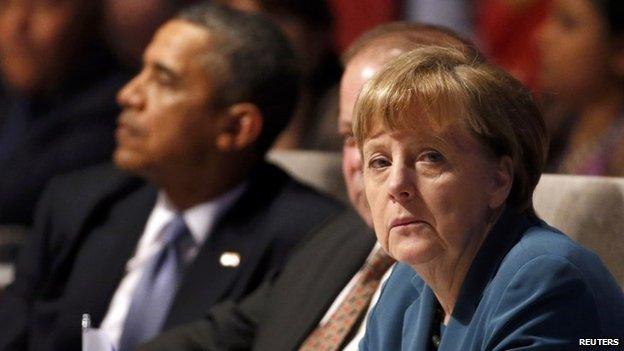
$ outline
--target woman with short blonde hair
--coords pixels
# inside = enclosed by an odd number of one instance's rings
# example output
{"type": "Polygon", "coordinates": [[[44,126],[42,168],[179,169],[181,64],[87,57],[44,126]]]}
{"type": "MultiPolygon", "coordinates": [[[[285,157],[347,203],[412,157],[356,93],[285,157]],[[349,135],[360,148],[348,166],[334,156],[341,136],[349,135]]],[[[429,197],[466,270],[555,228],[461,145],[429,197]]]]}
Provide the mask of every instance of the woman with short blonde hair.
{"type": "Polygon", "coordinates": [[[355,111],[354,135],[362,153],[366,196],[371,209],[375,231],[381,246],[400,263],[390,277],[372,314],[361,346],[363,350],[504,350],[524,347],[528,349],[568,349],[576,347],[580,337],[624,337],[624,297],[620,288],[597,257],[537,218],[533,210],[532,195],[544,167],[548,141],[543,120],[528,90],[502,70],[455,49],[430,47],[403,54],[391,62],[362,88],[355,111]]]}

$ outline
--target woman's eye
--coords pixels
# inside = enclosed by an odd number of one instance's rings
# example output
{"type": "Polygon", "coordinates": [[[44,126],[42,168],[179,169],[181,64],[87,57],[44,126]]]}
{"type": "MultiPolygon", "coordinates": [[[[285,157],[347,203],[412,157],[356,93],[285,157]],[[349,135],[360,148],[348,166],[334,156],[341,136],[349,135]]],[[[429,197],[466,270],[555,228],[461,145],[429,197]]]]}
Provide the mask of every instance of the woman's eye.
{"type": "Polygon", "coordinates": [[[375,158],[370,161],[368,165],[369,167],[370,168],[375,169],[379,169],[384,168],[390,166],[390,162],[384,158],[378,157],[380,158],[375,158]]]}
{"type": "Polygon", "coordinates": [[[444,160],[444,156],[440,153],[436,151],[427,151],[429,152],[425,152],[422,156],[422,160],[426,162],[433,163],[438,163],[443,161],[444,160]]]}

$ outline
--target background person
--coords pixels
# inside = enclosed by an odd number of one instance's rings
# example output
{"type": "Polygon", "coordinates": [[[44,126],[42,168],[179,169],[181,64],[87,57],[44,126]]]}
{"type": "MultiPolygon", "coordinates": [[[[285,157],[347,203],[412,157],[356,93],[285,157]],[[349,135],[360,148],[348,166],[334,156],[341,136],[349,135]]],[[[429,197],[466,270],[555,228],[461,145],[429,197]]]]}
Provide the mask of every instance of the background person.
{"type": "Polygon", "coordinates": [[[282,33],[266,19],[204,3],[185,10],[160,28],[145,52],[143,70],[120,91],[118,99],[123,108],[116,134],[118,143],[114,153],[115,167],[104,165],[65,176],[53,181],[40,201],[36,223],[18,263],[15,282],[0,296],[0,350],[80,350],[80,323],[83,313],[90,313],[93,326],[102,328],[119,351],[131,350],[161,330],[199,317],[203,310],[224,299],[239,299],[258,286],[267,273],[281,266],[293,246],[343,206],[298,183],[278,169],[263,162],[265,152],[289,120],[296,102],[298,75],[295,57],[282,33]]]}
{"type": "Polygon", "coordinates": [[[556,0],[551,14],[538,35],[541,52],[541,70],[540,75],[541,89],[548,99],[545,117],[553,136],[552,147],[548,170],[552,172],[591,175],[624,176],[624,2],[615,0],[556,0]]]}
{"type": "Polygon", "coordinates": [[[422,48],[403,55],[391,62],[362,88],[355,110],[354,133],[362,154],[365,193],[370,206],[376,235],[382,247],[400,263],[389,278],[368,322],[366,334],[359,347],[363,350],[443,350],[576,349],[580,338],[622,338],[624,334],[624,294],[598,257],[536,218],[532,203],[532,195],[545,163],[547,146],[546,127],[528,90],[503,71],[450,48],[422,48]]]}

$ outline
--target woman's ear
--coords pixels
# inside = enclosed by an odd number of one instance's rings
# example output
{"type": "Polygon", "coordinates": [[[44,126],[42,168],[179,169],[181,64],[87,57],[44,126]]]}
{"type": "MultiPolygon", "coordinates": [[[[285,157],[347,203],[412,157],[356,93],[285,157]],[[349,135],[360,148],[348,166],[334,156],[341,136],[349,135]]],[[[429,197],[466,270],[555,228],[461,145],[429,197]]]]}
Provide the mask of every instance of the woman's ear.
{"type": "Polygon", "coordinates": [[[238,151],[246,148],[255,143],[262,132],[263,122],[263,118],[261,113],[257,106],[251,103],[239,103],[233,105],[228,108],[222,120],[222,127],[216,139],[216,147],[223,151],[238,151]]]}
{"type": "Polygon", "coordinates": [[[497,164],[495,165],[490,192],[489,207],[493,209],[499,208],[500,206],[504,205],[511,191],[513,185],[514,173],[513,160],[508,156],[504,156],[499,159],[497,164]]]}

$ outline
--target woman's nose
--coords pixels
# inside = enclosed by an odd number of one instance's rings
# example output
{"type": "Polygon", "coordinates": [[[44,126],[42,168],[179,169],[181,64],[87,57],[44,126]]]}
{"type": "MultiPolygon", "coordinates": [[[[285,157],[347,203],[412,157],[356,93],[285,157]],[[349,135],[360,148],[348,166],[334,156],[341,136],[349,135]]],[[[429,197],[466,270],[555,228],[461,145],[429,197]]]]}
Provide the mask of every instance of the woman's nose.
{"type": "Polygon", "coordinates": [[[412,200],[416,192],[415,181],[415,175],[413,171],[407,167],[403,166],[393,166],[388,181],[388,192],[391,198],[398,202],[404,202],[412,200]]]}

